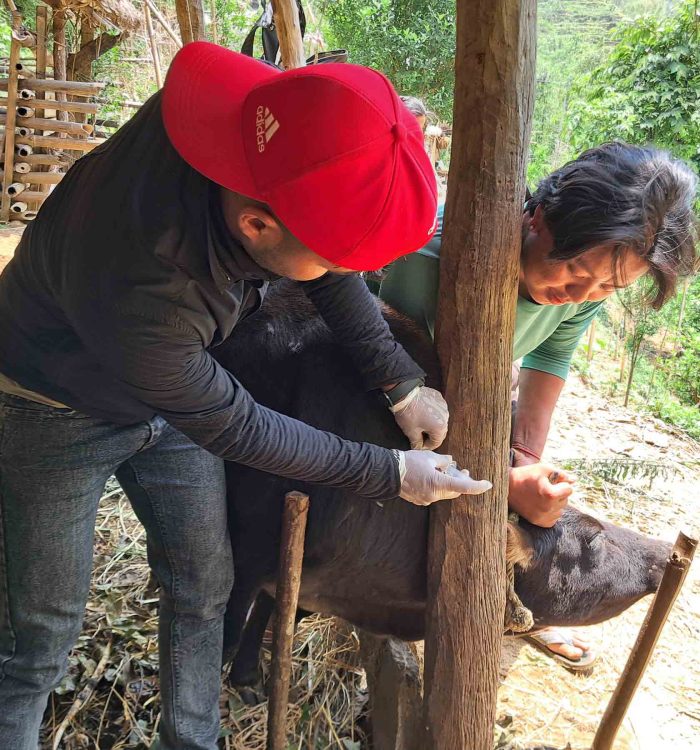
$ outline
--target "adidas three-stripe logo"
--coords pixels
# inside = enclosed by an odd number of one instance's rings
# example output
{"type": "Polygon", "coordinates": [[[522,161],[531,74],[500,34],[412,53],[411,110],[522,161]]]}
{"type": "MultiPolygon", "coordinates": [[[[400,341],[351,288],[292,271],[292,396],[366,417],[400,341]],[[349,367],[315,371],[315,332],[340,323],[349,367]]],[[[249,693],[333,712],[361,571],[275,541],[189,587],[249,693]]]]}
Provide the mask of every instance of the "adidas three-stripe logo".
{"type": "Polygon", "coordinates": [[[260,105],[256,111],[256,141],[259,153],[264,152],[266,145],[276,133],[280,126],[277,120],[267,107],[260,105]]]}

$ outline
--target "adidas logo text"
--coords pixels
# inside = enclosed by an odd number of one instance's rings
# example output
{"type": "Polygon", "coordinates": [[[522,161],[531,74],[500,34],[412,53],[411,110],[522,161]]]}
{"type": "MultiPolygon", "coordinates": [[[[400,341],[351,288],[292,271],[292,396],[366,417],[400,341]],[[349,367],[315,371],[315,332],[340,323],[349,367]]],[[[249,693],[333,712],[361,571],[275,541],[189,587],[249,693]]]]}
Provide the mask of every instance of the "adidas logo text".
{"type": "Polygon", "coordinates": [[[264,152],[266,145],[271,139],[280,127],[279,123],[267,107],[260,105],[256,111],[256,141],[259,153],[264,152]]]}

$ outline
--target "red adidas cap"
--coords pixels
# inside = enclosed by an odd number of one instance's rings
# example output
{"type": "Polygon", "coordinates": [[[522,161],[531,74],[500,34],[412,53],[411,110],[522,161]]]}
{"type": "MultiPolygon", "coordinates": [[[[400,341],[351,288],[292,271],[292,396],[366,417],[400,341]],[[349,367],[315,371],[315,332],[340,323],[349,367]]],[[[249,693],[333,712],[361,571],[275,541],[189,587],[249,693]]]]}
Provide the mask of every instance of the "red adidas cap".
{"type": "Polygon", "coordinates": [[[431,238],[436,226],[437,188],[434,173],[423,145],[423,136],[414,116],[406,109],[388,80],[375,70],[350,64],[323,64],[283,72],[254,59],[206,42],[194,42],[183,47],[173,59],[163,90],[162,113],[168,137],[182,158],[200,173],[225,188],[266,203],[292,233],[317,255],[352,270],[373,270],[421,247],[431,238]]]}

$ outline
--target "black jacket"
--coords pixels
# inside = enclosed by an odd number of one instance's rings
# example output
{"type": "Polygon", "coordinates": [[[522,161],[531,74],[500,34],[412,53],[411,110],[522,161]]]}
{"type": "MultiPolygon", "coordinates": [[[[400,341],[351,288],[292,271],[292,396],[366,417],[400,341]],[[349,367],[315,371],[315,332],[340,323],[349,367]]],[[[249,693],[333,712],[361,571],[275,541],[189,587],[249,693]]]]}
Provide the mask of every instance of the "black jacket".
{"type": "MultiPolygon", "coordinates": [[[[224,458],[293,478],[351,488],[368,497],[395,497],[399,486],[397,470],[389,451],[375,446],[345,441],[258,405],[234,377],[217,364],[208,350],[228,337],[236,323],[259,307],[271,274],[256,265],[226,230],[217,186],[186,165],[167,140],[160,116],[160,94],[156,94],[118,134],[73,166],[25,232],[15,256],[0,278],[0,371],[26,387],[94,417],[125,425],[160,415],[202,447],[224,458]]],[[[347,346],[369,389],[423,374],[392,336],[359,275],[329,275],[301,285],[336,335],[347,346]]]]}

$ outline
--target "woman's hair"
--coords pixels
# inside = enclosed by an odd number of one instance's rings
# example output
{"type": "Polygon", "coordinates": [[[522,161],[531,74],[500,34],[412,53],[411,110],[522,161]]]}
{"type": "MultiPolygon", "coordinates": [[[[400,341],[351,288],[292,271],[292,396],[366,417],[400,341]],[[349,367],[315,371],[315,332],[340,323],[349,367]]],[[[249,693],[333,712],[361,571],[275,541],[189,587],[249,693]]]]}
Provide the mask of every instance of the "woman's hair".
{"type": "Polygon", "coordinates": [[[434,114],[429,110],[428,110],[424,102],[419,98],[412,96],[402,96],[399,97],[408,110],[416,117],[422,116],[428,118],[434,114]]]}
{"type": "Polygon", "coordinates": [[[673,294],[679,277],[689,275],[698,270],[697,223],[693,208],[698,181],[693,171],[681,161],[658,149],[613,142],[588,150],[541,181],[525,206],[531,215],[541,205],[546,223],[554,238],[554,248],[549,257],[553,260],[569,260],[597,246],[610,245],[616,267],[622,254],[630,250],[647,262],[653,282],[650,298],[651,306],[658,310],[673,294]]]}

